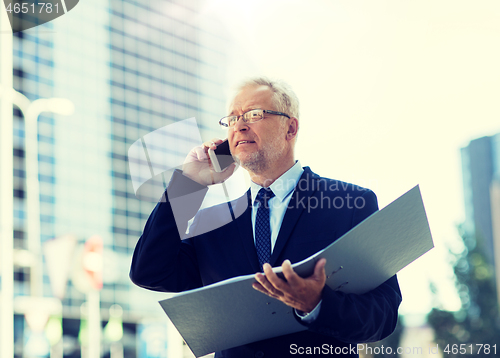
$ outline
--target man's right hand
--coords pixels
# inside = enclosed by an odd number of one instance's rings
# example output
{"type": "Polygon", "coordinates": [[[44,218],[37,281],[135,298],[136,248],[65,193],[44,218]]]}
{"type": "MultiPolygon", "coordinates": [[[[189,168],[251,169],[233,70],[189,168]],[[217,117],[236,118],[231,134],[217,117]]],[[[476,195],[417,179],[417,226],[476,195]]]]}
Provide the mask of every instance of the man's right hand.
{"type": "Polygon", "coordinates": [[[221,183],[228,179],[233,173],[236,167],[236,163],[233,163],[220,173],[215,172],[209,157],[208,152],[209,149],[215,150],[217,146],[224,141],[220,139],[214,138],[212,141],[206,142],[199,146],[192,149],[186,158],[183,165],[183,174],[192,180],[197,182],[202,185],[208,186],[209,185],[221,183]]]}

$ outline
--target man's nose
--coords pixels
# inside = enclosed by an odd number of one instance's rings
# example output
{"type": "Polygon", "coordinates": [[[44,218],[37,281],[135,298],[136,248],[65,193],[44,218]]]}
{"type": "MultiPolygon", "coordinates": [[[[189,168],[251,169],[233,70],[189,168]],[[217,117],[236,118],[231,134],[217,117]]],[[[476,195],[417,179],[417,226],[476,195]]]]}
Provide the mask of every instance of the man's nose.
{"type": "Polygon", "coordinates": [[[244,121],[242,115],[241,118],[240,116],[234,125],[233,124],[233,129],[235,132],[240,131],[245,131],[249,129],[248,124],[245,122],[244,121]]]}

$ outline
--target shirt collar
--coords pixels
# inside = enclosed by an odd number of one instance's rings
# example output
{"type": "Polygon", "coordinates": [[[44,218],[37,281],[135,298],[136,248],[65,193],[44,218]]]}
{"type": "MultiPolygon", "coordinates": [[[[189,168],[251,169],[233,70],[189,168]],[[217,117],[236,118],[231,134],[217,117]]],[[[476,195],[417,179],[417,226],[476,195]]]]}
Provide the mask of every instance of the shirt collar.
{"type": "MultiPolygon", "coordinates": [[[[304,170],[301,166],[300,162],[297,160],[293,166],[270,185],[271,189],[277,198],[282,201],[291,193],[296,186],[304,170]]],[[[252,181],[250,187],[251,191],[252,203],[254,203],[256,197],[259,191],[263,187],[253,182],[252,181]]]]}

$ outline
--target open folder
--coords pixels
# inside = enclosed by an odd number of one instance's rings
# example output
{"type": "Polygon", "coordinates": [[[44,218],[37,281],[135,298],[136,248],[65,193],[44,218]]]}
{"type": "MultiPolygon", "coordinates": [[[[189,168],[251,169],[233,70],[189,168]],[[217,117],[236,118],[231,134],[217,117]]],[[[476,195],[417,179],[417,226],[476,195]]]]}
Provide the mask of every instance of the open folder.
{"type": "MultiPolygon", "coordinates": [[[[304,278],[313,273],[316,262],[321,258],[326,258],[327,285],[333,289],[348,293],[365,293],[377,287],[410,263],[434,247],[419,188],[416,186],[380,211],[376,212],[323,250],[302,261],[292,265],[295,271],[304,278]]],[[[253,289],[254,274],[229,279],[197,289],[183,292],[173,297],[160,301],[162,307],[196,357],[265,339],[306,330],[306,327],[296,321],[292,308],[253,289]]],[[[278,267],[275,271],[280,272],[282,268],[278,267]]]]}

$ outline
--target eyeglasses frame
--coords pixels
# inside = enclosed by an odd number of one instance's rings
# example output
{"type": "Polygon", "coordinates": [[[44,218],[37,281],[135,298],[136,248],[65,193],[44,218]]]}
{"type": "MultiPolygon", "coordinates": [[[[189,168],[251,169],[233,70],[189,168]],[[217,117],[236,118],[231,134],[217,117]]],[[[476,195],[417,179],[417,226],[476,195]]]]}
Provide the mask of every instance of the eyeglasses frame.
{"type": "MultiPolygon", "coordinates": [[[[244,123],[248,123],[248,122],[244,117],[245,114],[254,110],[262,110],[263,112],[264,113],[276,115],[284,116],[290,119],[291,117],[285,113],[276,111],[260,109],[261,108],[255,108],[247,111],[238,116],[234,115],[222,117],[219,121],[219,124],[223,127],[227,128],[231,127],[229,124],[227,125],[221,122],[226,118],[233,117],[237,117],[237,119],[235,122],[235,124],[239,121],[240,117],[242,118],[244,123]]],[[[258,122],[264,119],[265,118],[262,118],[257,121],[249,123],[250,124],[258,122]]]]}

